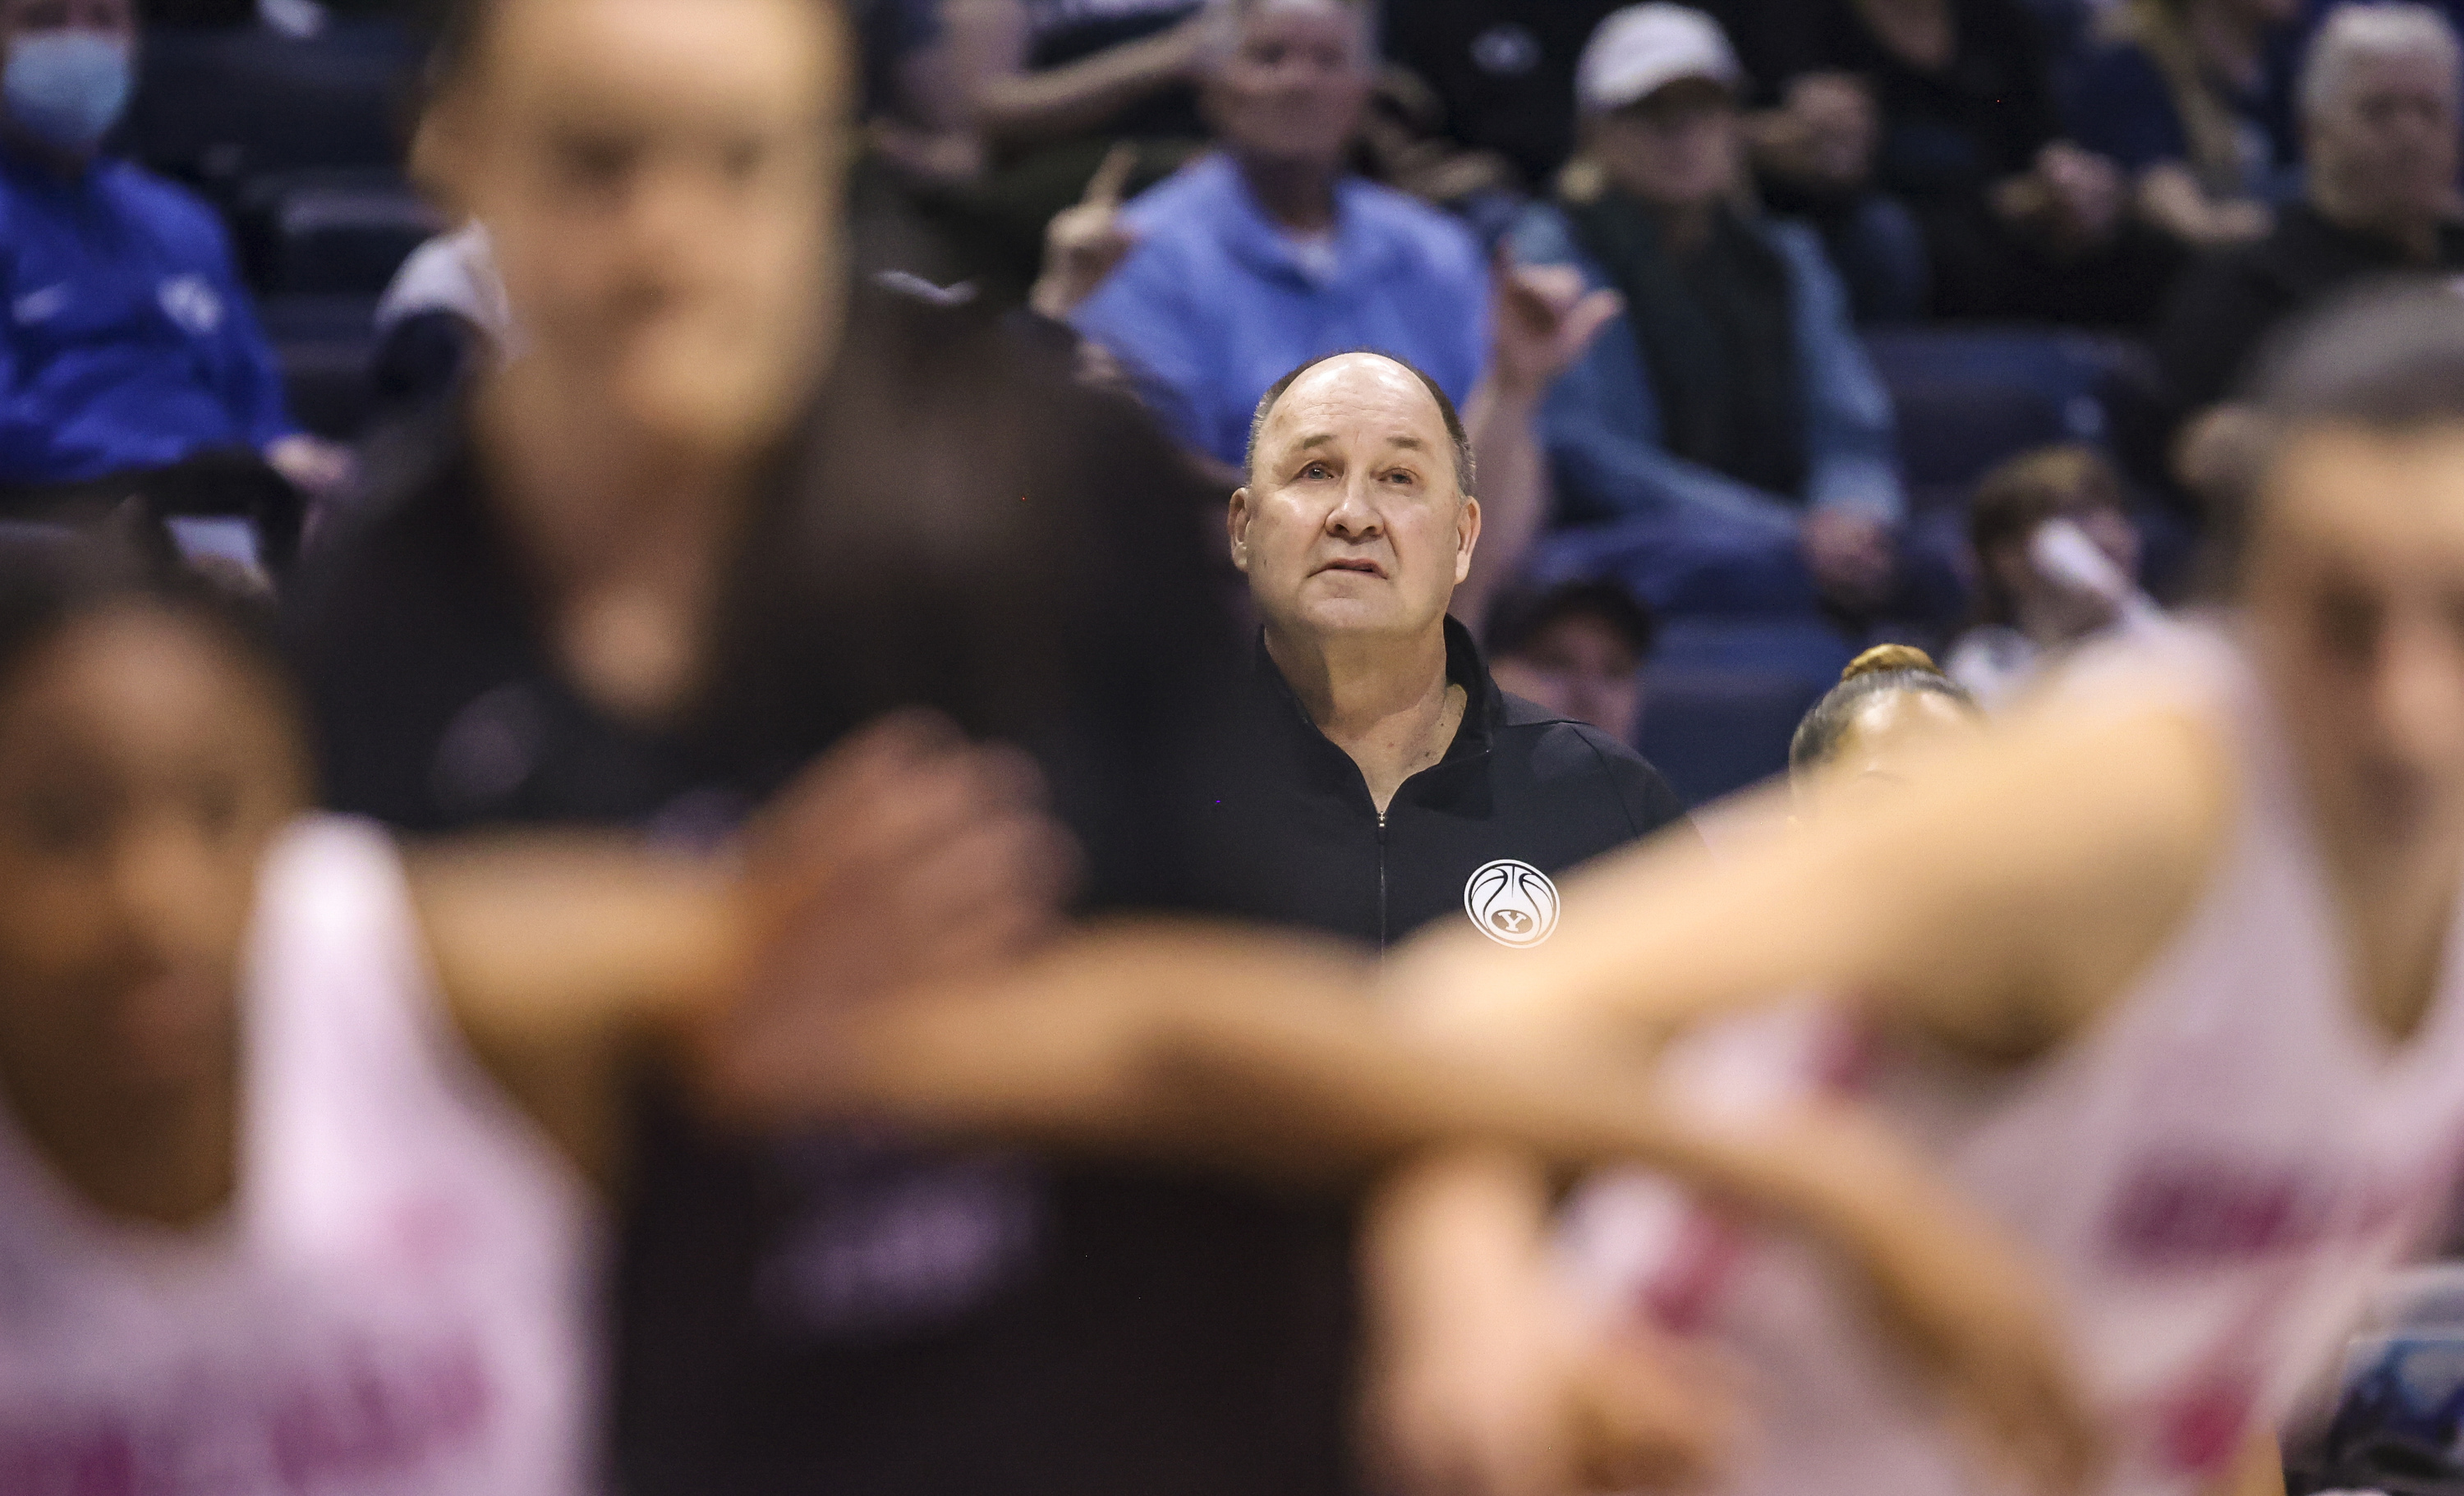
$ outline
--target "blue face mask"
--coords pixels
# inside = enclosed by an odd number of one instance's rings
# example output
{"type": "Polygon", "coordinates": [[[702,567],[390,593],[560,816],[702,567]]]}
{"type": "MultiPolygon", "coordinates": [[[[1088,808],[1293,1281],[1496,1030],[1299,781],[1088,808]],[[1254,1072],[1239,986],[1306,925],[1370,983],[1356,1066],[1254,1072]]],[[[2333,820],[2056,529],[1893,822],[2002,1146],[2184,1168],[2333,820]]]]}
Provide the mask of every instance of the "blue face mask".
{"type": "Polygon", "coordinates": [[[21,33],[11,42],[0,85],[9,117],[19,129],[38,141],[69,152],[90,151],[120,118],[131,93],[132,68],[129,43],[121,36],[93,31],[70,29],[21,33]]]}

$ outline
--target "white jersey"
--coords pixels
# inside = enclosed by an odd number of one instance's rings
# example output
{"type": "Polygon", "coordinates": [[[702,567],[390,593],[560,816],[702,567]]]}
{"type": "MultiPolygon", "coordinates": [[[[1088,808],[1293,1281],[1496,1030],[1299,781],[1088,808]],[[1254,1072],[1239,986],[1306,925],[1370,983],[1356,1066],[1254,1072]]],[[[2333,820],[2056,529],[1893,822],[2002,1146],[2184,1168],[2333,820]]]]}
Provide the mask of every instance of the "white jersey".
{"type": "Polygon", "coordinates": [[[244,1084],[238,1191],[223,1219],[182,1232],[108,1220],[67,1190],[0,1110],[0,1492],[28,1496],[573,1496],[588,1487],[595,1356],[587,1325],[596,1231],[582,1184],[467,1058],[434,997],[398,860],[387,838],[363,824],[317,818],[290,829],[264,867],[241,989],[244,1084]]]}
{"type": "MultiPolygon", "coordinates": [[[[2089,1397],[2119,1443],[2107,1496],[2189,1496],[2226,1471],[2252,1429],[2271,1427],[2342,1341],[2377,1272],[2413,1248],[2441,1214],[2464,1155],[2464,952],[2451,933],[2439,991],[2411,1039],[2399,1045],[2381,1035],[2354,1004],[2339,927],[2280,738],[2240,657],[2218,635],[2188,629],[2178,641],[2142,642],[2129,668],[2083,660],[2079,711],[2163,700],[2215,717],[2240,757],[2240,802],[2231,844],[2194,913],[2109,1015],[2062,1051],[2011,1079],[1957,1082],[1948,1070],[1869,1045],[1862,1067],[1842,1063],[1844,1025],[1813,1007],[1774,1013],[1708,1036],[1676,1064],[1712,1105],[1742,1109],[1828,1086],[1859,1090],[2048,1269],[2089,1397]]],[[[1603,1183],[1574,1209],[1568,1246],[1590,1282],[1721,1336],[1749,1363],[1758,1428],[1732,1489],[1757,1496],[1967,1496],[1988,1488],[1963,1444],[1936,1424],[1856,1310],[1800,1250],[1746,1237],[1637,1181],[1603,1183]]]]}

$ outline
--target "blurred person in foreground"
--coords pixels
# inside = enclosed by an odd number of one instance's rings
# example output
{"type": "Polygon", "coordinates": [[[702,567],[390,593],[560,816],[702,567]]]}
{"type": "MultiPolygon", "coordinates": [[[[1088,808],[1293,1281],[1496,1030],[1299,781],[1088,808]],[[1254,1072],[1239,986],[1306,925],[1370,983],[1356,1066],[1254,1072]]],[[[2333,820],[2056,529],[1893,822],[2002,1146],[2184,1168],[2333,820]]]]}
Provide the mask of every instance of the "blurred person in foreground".
{"type": "MultiPolygon", "coordinates": [[[[1739,1124],[1829,1095],[1916,1142],[2050,1272],[2109,1455],[2088,1488],[2117,1496],[2277,1490],[2273,1427],[2351,1322],[2380,1268],[2431,1243],[2453,1198],[2463,1117],[2464,641],[2464,304],[2418,289],[2371,296],[2321,316],[2271,358],[2259,389],[2273,432],[2227,616],[2118,647],[1985,739],[1925,764],[1921,782],[1706,865],[1648,850],[1614,862],[1567,896],[1608,916],[1512,963],[1460,936],[1391,970],[1429,1028],[1470,1045],[1631,1043],[1639,1054],[1732,1020],[1771,1025],[1727,1072],[1731,1097],[1760,1093],[1739,1124]],[[1787,995],[1812,993],[1823,1004],[1791,1013],[1787,995]]],[[[1730,1489],[1914,1493],[1974,1491],[1986,1478],[2058,1468],[2050,1453],[2008,1441],[1968,1462],[1936,1407],[1864,1362],[1828,1324],[1835,1304],[1778,1253],[1759,1246],[1688,1268],[1695,1321],[1749,1356],[1763,1417],[1730,1489]]],[[[1530,1263],[1537,1201],[1493,1158],[1419,1175],[1384,1221],[1410,1282],[1426,1282],[1431,1261],[1530,1263]]],[[[1463,1295],[1535,1291],[1457,1276],[1447,1324],[1463,1324],[1463,1295]]],[[[1422,1441],[1445,1452],[1445,1424],[1427,1418],[1422,1441]]]]}
{"type": "Polygon", "coordinates": [[[0,341],[0,511],[12,517],[76,516],[139,495],[158,511],[248,513],[282,541],[296,536],[304,501],[340,496],[352,476],[348,453],[301,433],[286,411],[281,375],[238,278],[226,232],[210,208],[183,189],[103,153],[104,140],[125,111],[134,83],[140,30],[132,0],[0,0],[0,310],[9,331],[0,341]]]}
{"type": "Polygon", "coordinates": [[[1533,413],[1551,383],[1616,310],[1613,297],[1584,295],[1565,274],[1516,269],[1493,276],[1469,231],[1439,210],[1352,174],[1350,161],[1375,76],[1375,13],[1362,0],[1228,0],[1208,16],[1203,99],[1218,147],[1120,209],[1118,267],[1069,313],[1074,326],[1116,356],[1165,424],[1230,487],[1238,486],[1258,400],[1278,378],[1308,360],[1356,348],[1388,353],[1428,372],[1461,409],[1486,470],[1492,538],[1461,605],[1466,617],[1511,568],[1545,517],[1548,493],[1532,433],[1533,413]]]}
{"type": "Polygon", "coordinates": [[[1513,238],[1527,262],[1575,266],[1588,285],[1621,292],[1623,311],[1548,396],[1542,426],[1559,497],[1557,522],[1578,529],[1550,538],[1551,554],[1580,554],[1585,572],[1613,571],[1658,612],[1810,612],[1823,605],[1862,613],[1887,601],[1898,580],[1896,531],[1906,503],[1895,462],[1891,404],[1856,338],[1838,284],[1815,237],[1802,227],[1754,218],[1740,206],[1743,156],[1736,95],[1743,76],[1724,33],[1705,15],[1671,4],[1630,7],[1605,20],[1585,53],[1578,82],[1587,153],[1601,171],[1597,190],[1530,209],[1513,238]]]}
{"type": "Polygon", "coordinates": [[[1975,622],[1959,638],[1948,658],[1947,672],[1991,708],[2008,704],[2064,652],[2122,627],[2143,626],[2161,615],[2138,585],[2141,541],[2124,507],[2123,479],[2111,461],[2096,449],[2071,443],[2019,454],[1981,477],[1969,503],[1968,535],[1977,598],[1975,622]]]}
{"type": "MultiPolygon", "coordinates": [[[[291,619],[332,803],[417,832],[523,825],[631,826],[677,848],[718,845],[801,764],[885,711],[920,701],[1033,754],[1083,853],[1088,910],[1233,908],[1201,848],[1240,641],[1216,611],[1186,469],[1137,407],[1095,392],[969,313],[847,288],[838,191],[847,128],[844,39],[828,8],[803,0],[499,0],[462,12],[429,123],[436,167],[457,205],[485,223],[520,341],[319,557],[291,619]]],[[[1024,1495],[1111,1488],[1292,1495],[1350,1486],[1348,1287],[1326,1273],[1320,1208],[1159,1161],[960,1148],[893,1126],[815,1128],[759,1142],[712,1129],[670,1066],[643,1065],[614,1129],[634,1139],[614,1282],[613,1467],[631,1491],[1005,1490],[1024,1495]]],[[[1046,1074],[1030,1032],[995,1076],[1046,1074]]],[[[833,1046],[780,1044],[781,1063],[828,1063],[833,1046]]],[[[1288,1109],[1262,1095],[1249,1116],[1279,1120],[1288,1109]]]]}
{"type": "Polygon", "coordinates": [[[1416,1143],[1493,1133],[1579,1164],[1630,1154],[1801,1222],[1874,1283],[1908,1330],[1945,1315],[2027,1314],[2018,1280],[1976,1276],[1947,1296],[1908,1212],[1955,1236],[1969,1230],[1892,1160],[1812,1145],[1823,1165],[1693,1138],[1629,1096],[1551,1078],[1472,1074],[1395,1036],[1360,997],[1355,965],[1304,947],[1156,923],[1065,938],[1018,962],[1051,929],[1065,851],[1018,760],[916,715],[872,728],[800,776],[722,861],[652,848],[626,833],[506,834],[403,847],[369,824],[306,813],[304,742],[285,671],[255,619],[194,581],[76,551],[0,558],[0,1462],[13,1492],[81,1488],[141,1471],[149,1488],[573,1496],[598,1486],[599,1190],[625,1182],[630,1139],[600,1124],[626,1053],[661,1049],[692,1071],[699,1104],[743,1127],[853,1116],[959,1135],[999,1134],[1335,1186],[1416,1143]]]}
{"type": "Polygon", "coordinates": [[[2195,472],[2214,465],[2198,448],[2231,436],[2232,417],[2211,415],[2233,397],[2255,351],[2275,329],[2359,283],[2379,276],[2440,276],[2464,269],[2464,227],[2455,222],[2459,136],[2464,136],[2464,49],[2442,12],[2426,5],[2377,2],[2334,10],[2312,38],[2299,74],[2298,99],[2306,166],[2304,200],[2284,208],[2267,237],[2204,263],[2184,277],[2153,337],[2173,432],[2175,472],[2195,472]]]}
{"type": "Polygon", "coordinates": [[[1625,588],[1611,581],[1574,581],[1545,588],[1528,585],[1503,594],[1493,608],[1485,640],[1494,676],[1503,689],[1569,719],[1588,723],[1631,743],[1644,705],[1640,671],[1651,654],[1657,632],[1655,621],[1625,588]]]}

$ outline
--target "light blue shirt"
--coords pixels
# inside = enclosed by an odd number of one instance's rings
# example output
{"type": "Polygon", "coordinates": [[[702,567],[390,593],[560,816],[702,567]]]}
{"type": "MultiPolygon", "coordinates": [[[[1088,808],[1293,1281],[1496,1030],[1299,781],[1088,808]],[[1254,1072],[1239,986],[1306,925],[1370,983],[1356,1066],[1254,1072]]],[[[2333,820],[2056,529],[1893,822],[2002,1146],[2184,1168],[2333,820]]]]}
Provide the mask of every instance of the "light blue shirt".
{"type": "Polygon", "coordinates": [[[1126,206],[1122,217],[1140,241],[1114,275],[1072,315],[1079,331],[1120,356],[1154,408],[1185,446],[1237,466],[1243,459],[1254,407],[1266,389],[1292,368],[1315,358],[1356,348],[1391,354],[1422,368],[1460,405],[1467,402],[1486,364],[1489,282],[1484,256],[1471,233],[1453,219],[1401,193],[1354,178],[1339,183],[1331,253],[1314,252],[1270,222],[1230,159],[1219,153],[1201,158],[1126,206]]]}
{"type": "MultiPolygon", "coordinates": [[[[1766,221],[1760,230],[1787,268],[1793,298],[1798,365],[1805,386],[1807,485],[1800,495],[1774,495],[1672,454],[1660,443],[1660,407],[1635,329],[1623,315],[1614,319],[1551,390],[1540,418],[1565,522],[1589,523],[1639,517],[1687,517],[1783,539],[1793,535],[1806,508],[1858,508],[1895,523],[1904,517],[1906,500],[1897,464],[1894,416],[1889,397],[1855,332],[1842,289],[1815,234],[1799,224],[1766,221]]],[[[1551,204],[1529,208],[1510,240],[1520,263],[1574,265],[1593,289],[1614,289],[1615,281],[1581,247],[1567,217],[1551,204]]]]}

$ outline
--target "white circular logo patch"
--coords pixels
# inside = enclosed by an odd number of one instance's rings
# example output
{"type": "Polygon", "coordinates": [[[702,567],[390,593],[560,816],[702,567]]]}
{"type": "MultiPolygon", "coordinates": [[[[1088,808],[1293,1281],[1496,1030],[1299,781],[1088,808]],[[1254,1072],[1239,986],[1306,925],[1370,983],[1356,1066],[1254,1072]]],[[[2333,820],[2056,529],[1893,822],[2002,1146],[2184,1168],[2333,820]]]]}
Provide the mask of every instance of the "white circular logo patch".
{"type": "Polygon", "coordinates": [[[1510,947],[1530,947],[1545,941],[1554,931],[1559,913],[1559,894],[1549,877],[1538,869],[1518,860],[1503,859],[1485,864],[1472,874],[1464,889],[1464,909],[1472,923],[1492,939],[1510,947]]]}

